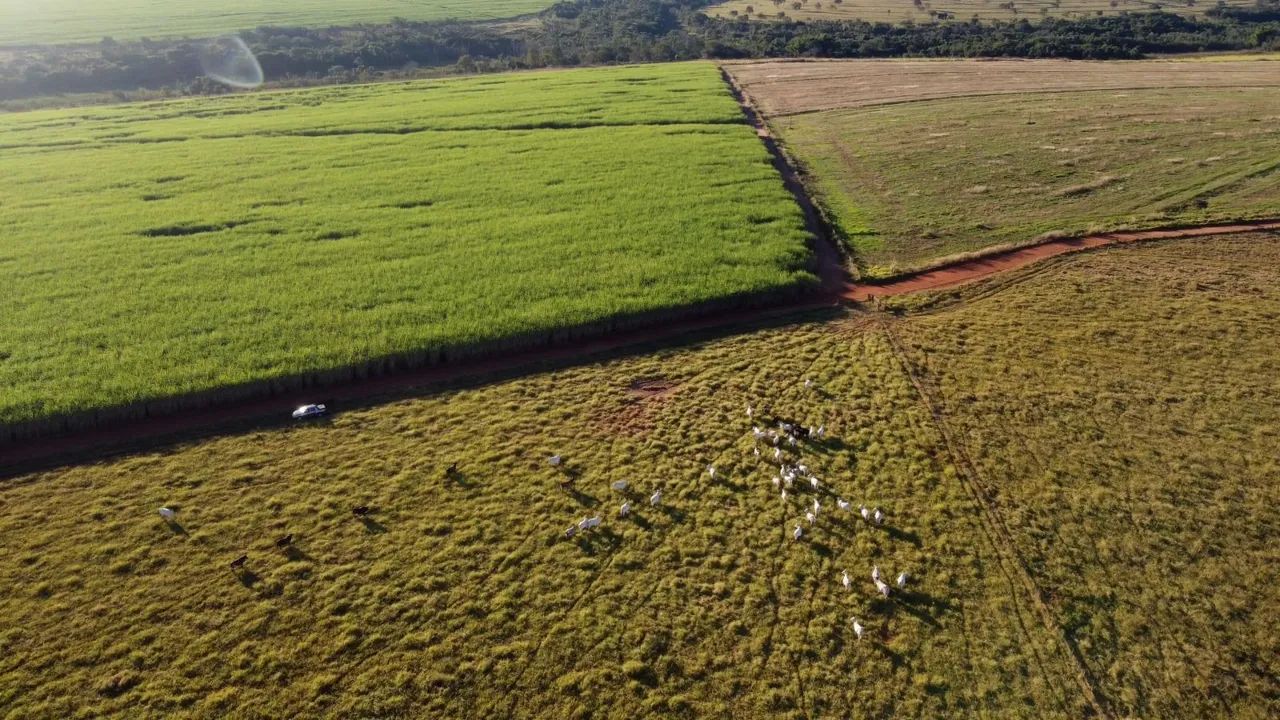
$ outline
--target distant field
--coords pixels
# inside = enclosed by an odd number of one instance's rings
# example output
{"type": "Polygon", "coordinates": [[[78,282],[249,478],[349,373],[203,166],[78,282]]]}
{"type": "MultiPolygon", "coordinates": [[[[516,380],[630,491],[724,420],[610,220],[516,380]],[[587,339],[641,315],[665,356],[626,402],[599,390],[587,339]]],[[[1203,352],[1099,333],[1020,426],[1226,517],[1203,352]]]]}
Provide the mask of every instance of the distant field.
{"type": "MultiPolygon", "coordinates": [[[[1201,0],[1179,0],[1175,2],[1158,2],[1143,0],[922,0],[915,2],[904,0],[790,0],[776,3],[772,0],[731,0],[709,8],[706,14],[718,17],[746,17],[763,20],[856,20],[893,23],[956,20],[1010,21],[1045,18],[1076,18],[1146,12],[1159,10],[1180,15],[1199,15],[1218,3],[1201,0]]],[[[1224,4],[1234,6],[1253,6],[1253,0],[1224,0],[1224,4]]]]}
{"type": "Polygon", "coordinates": [[[378,369],[390,355],[426,363],[488,344],[539,343],[566,326],[607,330],[615,319],[752,296],[791,294],[811,279],[802,216],[711,64],[688,64],[495,76],[466,80],[336,88],[72,111],[30,113],[0,118],[0,174],[6,179],[0,222],[6,228],[0,274],[0,425],[157,400],[295,375],[350,376],[350,366],[378,369]]]}
{"type": "Polygon", "coordinates": [[[0,703],[12,717],[102,716],[517,717],[1089,717],[1083,682],[1088,682],[1113,717],[1275,718],[1280,508],[1274,338],[1280,331],[1280,238],[1245,237],[1115,250],[1068,258],[912,306],[902,317],[862,313],[789,327],[339,414],[327,423],[229,436],[8,480],[0,485],[0,580],[10,591],[0,597],[0,703]],[[784,502],[769,482],[777,467],[754,456],[746,404],[830,430],[826,441],[784,449],[824,479],[819,493],[797,487],[784,502]],[[879,601],[867,575],[873,565],[915,575],[910,591],[879,601]],[[887,527],[876,531],[836,509],[836,497],[886,508],[887,527]],[[579,493],[562,493],[546,457],[563,453],[579,493]],[[568,524],[599,512],[605,525],[593,535],[565,540],[568,524]],[[824,509],[801,543],[788,536],[816,496],[824,509]],[[617,480],[628,480],[634,516],[618,520],[617,480]],[[160,505],[177,507],[180,527],[168,528],[155,513],[160,505]],[[374,507],[367,524],[350,516],[356,504],[374,507]],[[242,552],[248,554],[247,575],[226,568],[242,552]],[[291,532],[293,550],[276,550],[273,541],[291,532]],[[868,628],[861,642],[851,632],[854,615],[868,628]],[[462,475],[445,481],[442,470],[456,461],[462,475]],[[645,498],[660,487],[663,503],[652,509],[645,498]],[[924,396],[943,413],[938,425],[924,396]]]}
{"type": "Polygon", "coordinates": [[[1000,281],[953,294],[962,301],[900,324],[902,336],[920,376],[937,392],[954,435],[962,441],[1066,633],[1074,639],[1118,717],[1183,718],[1274,718],[1280,716],[1280,543],[1280,406],[1275,401],[1280,364],[1274,345],[1280,333],[1280,233],[1197,241],[1183,241],[1063,258],[1000,281]]]}
{"type": "Polygon", "coordinates": [[[772,116],[943,98],[1029,92],[1189,88],[1280,87],[1280,73],[1273,62],[1279,55],[1218,55],[1127,62],[1001,59],[803,60],[734,61],[723,63],[766,115],[772,116]]]}
{"type": "Polygon", "coordinates": [[[155,38],[178,36],[207,37],[267,25],[290,26],[327,26],[388,21],[396,16],[410,20],[480,20],[506,18],[541,10],[553,3],[549,0],[329,0],[220,0],[214,3],[197,0],[27,0],[0,0],[0,46],[45,43],[93,42],[108,36],[118,39],[155,38]]]}
{"type": "Polygon", "coordinates": [[[1008,62],[815,63],[811,64],[735,65],[730,68],[770,117],[771,124],[810,175],[808,182],[851,244],[864,273],[873,276],[892,275],[949,256],[1001,244],[1025,242],[1047,232],[1076,232],[1121,225],[1137,227],[1280,215],[1280,77],[1269,62],[1175,63],[1036,63],[1008,62]],[[1075,88],[1111,85],[1115,90],[1079,91],[1075,88]],[[1037,83],[1048,92],[1023,92],[1037,83]],[[1202,82],[1203,88],[1177,87],[1202,82]]]}

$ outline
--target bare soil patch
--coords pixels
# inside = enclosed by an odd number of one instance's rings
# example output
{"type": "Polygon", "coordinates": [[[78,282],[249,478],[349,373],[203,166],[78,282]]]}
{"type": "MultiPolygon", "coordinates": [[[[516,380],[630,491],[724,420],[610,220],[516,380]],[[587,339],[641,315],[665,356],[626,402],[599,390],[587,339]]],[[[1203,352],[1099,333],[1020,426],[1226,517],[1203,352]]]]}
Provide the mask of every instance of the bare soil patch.
{"type": "Polygon", "coordinates": [[[649,378],[645,379],[636,379],[628,385],[628,394],[643,399],[660,397],[671,392],[677,387],[676,383],[663,378],[649,378]]]}

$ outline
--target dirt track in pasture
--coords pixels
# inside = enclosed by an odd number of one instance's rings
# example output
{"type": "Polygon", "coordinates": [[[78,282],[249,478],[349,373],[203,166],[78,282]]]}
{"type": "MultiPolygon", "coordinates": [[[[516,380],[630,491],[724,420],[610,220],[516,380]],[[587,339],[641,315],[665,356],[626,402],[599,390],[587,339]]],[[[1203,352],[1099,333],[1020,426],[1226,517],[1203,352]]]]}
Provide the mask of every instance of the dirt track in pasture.
{"type": "Polygon", "coordinates": [[[1122,244],[1154,240],[1204,237],[1271,230],[1280,231],[1280,221],[1260,221],[1248,223],[1187,228],[1104,233],[1082,237],[1057,239],[962,261],[877,284],[851,282],[841,294],[842,299],[855,302],[865,302],[880,298],[948,288],[977,281],[993,275],[1018,269],[1046,259],[1070,253],[1122,244]]]}

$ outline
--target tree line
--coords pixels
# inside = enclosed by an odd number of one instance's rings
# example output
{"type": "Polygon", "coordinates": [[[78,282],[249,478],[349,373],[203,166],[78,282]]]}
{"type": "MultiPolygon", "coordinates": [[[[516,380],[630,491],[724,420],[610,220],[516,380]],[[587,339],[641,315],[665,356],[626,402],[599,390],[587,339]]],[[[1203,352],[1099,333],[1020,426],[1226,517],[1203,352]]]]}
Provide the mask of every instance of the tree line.
{"type": "MultiPolygon", "coordinates": [[[[699,12],[713,0],[563,0],[526,27],[489,23],[403,21],[335,28],[260,27],[240,34],[261,62],[266,77],[283,85],[349,81],[437,73],[455,73],[612,63],[768,57],[1012,57],[1094,59],[1134,59],[1157,53],[1244,50],[1280,50],[1280,0],[1260,0],[1250,8],[1215,7],[1198,19],[1160,12],[1085,18],[1002,21],[951,20],[920,24],[891,24],[859,21],[805,21],[750,22],[743,18],[714,19],[699,12]]],[[[201,76],[199,39],[118,41],[106,38],[95,44],[12,48],[0,57],[0,101],[73,93],[122,93],[163,90],[167,94],[224,92],[223,88],[201,76]]]]}

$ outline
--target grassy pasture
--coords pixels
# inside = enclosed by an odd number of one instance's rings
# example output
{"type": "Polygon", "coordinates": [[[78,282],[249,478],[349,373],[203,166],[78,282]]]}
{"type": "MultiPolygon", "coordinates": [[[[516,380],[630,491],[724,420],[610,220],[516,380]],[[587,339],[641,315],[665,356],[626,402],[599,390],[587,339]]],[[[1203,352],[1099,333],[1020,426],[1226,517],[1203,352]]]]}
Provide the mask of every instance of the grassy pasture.
{"type": "Polygon", "coordinates": [[[1082,709],[1060,651],[1001,572],[998,557],[883,335],[853,323],[786,328],[342,414],[325,424],[230,437],[13,480],[0,485],[0,582],[0,703],[13,717],[114,716],[509,717],[841,717],[855,707],[877,716],[1080,717],[1082,709]],[[798,453],[841,496],[887,508],[891,529],[876,531],[837,513],[833,496],[820,494],[824,516],[803,543],[787,536],[816,494],[797,489],[784,504],[768,480],[777,467],[754,458],[744,404],[769,397],[775,412],[831,428],[832,440],[798,453]],[[916,591],[890,604],[879,602],[868,576],[873,564],[918,575],[916,591]],[[603,531],[577,542],[561,539],[571,521],[602,512],[603,531]],[[561,493],[546,456],[564,454],[581,495],[561,493]],[[620,522],[612,482],[626,479],[634,489],[635,516],[620,522]],[[179,506],[181,531],[167,529],[155,512],[163,503],[179,506]],[[226,565],[244,551],[254,577],[241,583],[226,565]],[[288,557],[271,546],[284,533],[296,533],[296,553],[288,557]],[[850,615],[862,617],[870,635],[859,644],[851,634],[850,615]],[[367,527],[349,513],[359,503],[376,508],[367,527]],[[465,477],[444,483],[441,470],[456,460],[465,477]],[[656,510],[642,500],[659,487],[666,499],[656,510]],[[838,581],[845,568],[857,579],[850,593],[838,581]],[[823,395],[803,389],[806,376],[822,383],[823,395]],[[710,462],[720,470],[715,482],[704,473],[710,462]]]}
{"type": "Polygon", "coordinates": [[[776,117],[771,122],[810,174],[810,184],[849,241],[868,276],[885,276],[927,264],[939,258],[1001,244],[1024,242],[1048,232],[1078,233],[1095,228],[1190,223],[1280,215],[1280,113],[1280,88],[1173,89],[1040,93],[957,98],[776,117]]]}
{"type": "Polygon", "coordinates": [[[229,98],[17,115],[0,118],[0,175],[6,179],[0,219],[7,232],[0,264],[0,426],[355,365],[394,354],[429,362],[443,349],[546,336],[561,327],[588,326],[715,301],[791,292],[811,280],[802,217],[712,65],[689,65],[579,71],[252,95],[229,98]]]}
{"type": "Polygon", "coordinates": [[[106,36],[118,39],[155,38],[182,36],[207,37],[267,25],[290,26],[328,26],[383,22],[399,17],[411,20],[485,20],[507,18],[538,11],[552,4],[546,0],[361,0],[222,0],[213,3],[196,0],[92,0],[0,0],[0,46],[54,43],[96,42],[106,36]]]}
{"type": "MultiPolygon", "coordinates": [[[[1065,19],[1157,11],[1193,16],[1198,15],[1217,4],[1195,0],[1178,0],[1174,2],[1158,2],[1147,0],[921,0],[780,0],[730,0],[707,9],[707,15],[724,18],[739,17],[763,20],[856,20],[885,23],[955,21],[1000,21],[1035,20],[1048,17],[1065,19]]],[[[1252,6],[1252,0],[1223,0],[1228,6],[1252,6]]]]}
{"type": "Polygon", "coordinates": [[[1274,339],[1280,320],[1279,246],[1274,236],[1168,243],[1062,258],[996,281],[903,304],[900,319],[852,314],[340,414],[327,423],[225,437],[7,480],[0,488],[0,620],[0,704],[12,717],[157,715],[534,717],[831,716],[1079,718],[1088,713],[1061,637],[1079,646],[1091,679],[1116,717],[1258,718],[1275,716],[1278,502],[1274,339]],[[824,515],[802,543],[786,537],[815,494],[798,490],[784,503],[770,485],[771,466],[754,458],[744,404],[767,398],[774,413],[830,428],[831,439],[795,453],[826,480],[827,492],[888,509],[889,529],[877,531],[837,516],[833,496],[821,493],[824,515]],[[916,573],[915,590],[887,604],[876,600],[865,573],[872,564],[916,573]],[[545,457],[559,452],[577,478],[578,495],[561,493],[545,457]],[[602,533],[570,542],[560,535],[570,521],[602,512],[602,533]],[[612,481],[629,480],[637,514],[619,521],[612,481]],[[997,532],[966,483],[984,488],[1008,534],[997,532]],[[1021,560],[1052,620],[1045,624],[1011,559],[1021,560]],[[162,503],[178,507],[180,528],[167,528],[154,512],[162,503]],[[252,574],[238,579],[225,565],[244,551],[252,574]],[[863,617],[871,633],[855,642],[849,616],[863,617]],[[356,503],[375,507],[366,525],[348,513],[356,503]],[[271,541],[294,532],[295,552],[276,551],[271,541]],[[463,477],[445,482],[441,469],[458,461],[463,477]],[[655,487],[665,490],[660,509],[642,502],[655,487]],[[851,593],[838,585],[843,568],[857,578],[851,593]],[[940,427],[969,461],[957,463],[940,427]]]}
{"type": "Polygon", "coordinates": [[[1280,364],[1274,346],[1280,331],[1279,233],[1198,241],[1178,241],[1057,259],[1027,272],[942,297],[935,307],[898,325],[912,365],[932,391],[991,494],[1064,630],[1074,639],[1118,717],[1201,718],[1273,718],[1280,715],[1280,464],[1280,408],[1275,401],[1280,364]]]}

